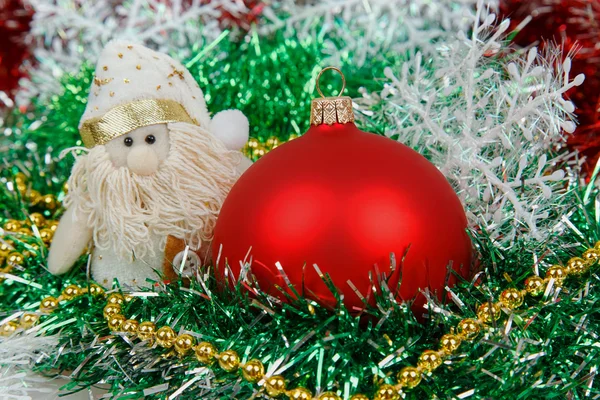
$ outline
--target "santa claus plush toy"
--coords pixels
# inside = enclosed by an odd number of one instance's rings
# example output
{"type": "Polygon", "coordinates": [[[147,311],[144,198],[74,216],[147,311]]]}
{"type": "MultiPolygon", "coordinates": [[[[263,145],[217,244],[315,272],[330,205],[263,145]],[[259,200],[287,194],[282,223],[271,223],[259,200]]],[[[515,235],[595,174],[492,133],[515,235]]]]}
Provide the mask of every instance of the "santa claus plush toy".
{"type": "Polygon", "coordinates": [[[223,111],[210,118],[202,92],[191,75],[180,63],[169,57],[139,45],[120,41],[113,41],[107,45],[100,55],[86,109],[80,123],[80,133],[87,150],[77,157],[68,183],[69,191],[64,203],[67,209],[58,226],[48,258],[48,268],[54,275],[67,272],[87,247],[92,253],[91,270],[93,280],[110,287],[116,277],[122,286],[138,286],[147,284],[147,279],[157,280],[161,274],[173,278],[173,264],[177,271],[181,266],[194,267],[201,262],[203,249],[208,249],[217,215],[228,192],[238,177],[251,163],[239,152],[248,139],[248,120],[239,110],[223,111]]]}

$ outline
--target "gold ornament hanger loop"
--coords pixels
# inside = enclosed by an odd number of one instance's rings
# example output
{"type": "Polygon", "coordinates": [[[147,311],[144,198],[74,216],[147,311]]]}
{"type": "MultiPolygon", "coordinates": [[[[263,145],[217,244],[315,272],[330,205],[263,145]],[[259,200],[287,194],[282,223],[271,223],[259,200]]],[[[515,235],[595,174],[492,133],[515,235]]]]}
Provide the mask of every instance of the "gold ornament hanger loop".
{"type": "Polygon", "coordinates": [[[331,125],[335,123],[344,124],[354,122],[354,114],[352,108],[352,101],[350,97],[342,96],[346,84],[345,77],[339,68],[330,66],[321,70],[316,79],[316,88],[321,97],[312,100],[311,105],[311,125],[319,125],[324,124],[331,125]],[[342,86],[340,92],[334,97],[325,97],[320,88],[319,82],[322,75],[326,70],[333,70],[340,74],[342,81],[342,86]]]}
{"type": "Polygon", "coordinates": [[[335,97],[340,97],[345,89],[346,83],[345,77],[341,70],[339,68],[331,66],[328,66],[321,70],[316,79],[316,88],[318,92],[321,96],[322,98],[326,98],[322,92],[320,88],[319,82],[322,75],[325,71],[329,70],[333,70],[335,71],[341,76],[342,80],[342,87],[340,91],[335,97]]]}

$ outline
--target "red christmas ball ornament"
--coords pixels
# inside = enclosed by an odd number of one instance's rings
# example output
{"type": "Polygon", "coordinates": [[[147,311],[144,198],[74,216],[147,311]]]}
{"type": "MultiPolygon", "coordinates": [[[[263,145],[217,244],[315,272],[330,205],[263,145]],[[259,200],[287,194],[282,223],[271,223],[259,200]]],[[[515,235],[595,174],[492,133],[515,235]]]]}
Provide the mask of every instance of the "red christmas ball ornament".
{"type": "Polygon", "coordinates": [[[329,306],[335,306],[335,298],[315,267],[330,278],[341,293],[346,307],[353,312],[365,308],[361,297],[373,300],[373,281],[377,282],[377,276],[386,275],[389,288],[401,299],[410,300],[416,296],[415,311],[425,300],[418,290],[429,289],[440,296],[446,284],[452,285],[455,277],[447,271],[449,265],[462,276],[467,276],[471,265],[472,245],[466,232],[467,222],[462,205],[446,178],[425,158],[408,147],[388,138],[361,131],[355,126],[350,97],[336,97],[312,100],[311,127],[304,135],[269,152],[246,171],[233,187],[224,203],[217,221],[213,244],[213,253],[218,276],[225,277],[228,266],[236,279],[240,277],[242,261],[251,262],[251,271],[263,291],[280,298],[286,298],[276,286],[288,290],[287,278],[297,293],[329,306]],[[399,266],[391,268],[390,253],[395,254],[399,266]],[[399,292],[395,289],[402,275],[399,292]]]}

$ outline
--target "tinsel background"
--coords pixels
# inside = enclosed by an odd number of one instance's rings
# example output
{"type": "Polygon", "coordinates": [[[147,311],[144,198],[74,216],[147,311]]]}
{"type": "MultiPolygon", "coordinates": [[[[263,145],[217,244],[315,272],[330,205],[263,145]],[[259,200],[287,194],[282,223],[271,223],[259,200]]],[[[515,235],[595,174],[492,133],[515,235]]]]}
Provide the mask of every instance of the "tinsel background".
{"type": "MultiPolygon", "coordinates": [[[[420,351],[436,347],[441,335],[462,318],[475,316],[478,305],[496,298],[504,288],[520,286],[528,275],[540,273],[593,245],[599,238],[600,204],[594,177],[588,187],[581,173],[582,156],[566,147],[567,137],[576,130],[578,100],[570,97],[584,82],[574,54],[555,42],[517,48],[508,41],[527,26],[495,17],[498,4],[484,1],[336,0],[321,2],[162,1],[154,0],[110,1],[29,0],[34,13],[27,48],[35,56],[24,64],[27,72],[15,96],[20,108],[5,112],[2,122],[0,212],[1,221],[24,220],[37,211],[50,220],[61,216],[61,208],[30,201],[31,190],[61,198],[72,160],[58,158],[62,149],[79,144],[77,125],[84,109],[96,55],[107,41],[116,37],[131,38],[180,58],[199,82],[212,112],[234,107],[243,110],[250,120],[253,145],[246,150],[253,159],[306,130],[316,74],[329,63],[341,67],[347,78],[347,95],[352,96],[361,128],[402,141],[430,159],[453,184],[468,213],[471,234],[479,255],[481,273],[449,290],[442,303],[429,293],[425,321],[418,323],[407,304],[400,304],[384,293],[361,320],[340,309],[333,312],[305,300],[281,305],[259,291],[252,299],[242,287],[227,293],[220,292],[207,269],[188,287],[158,283],[136,293],[123,309],[126,316],[172,326],[176,332],[190,332],[223,348],[235,348],[243,359],[262,359],[268,374],[283,374],[292,385],[304,385],[316,393],[332,389],[345,399],[357,391],[371,396],[379,382],[392,382],[400,367],[414,363],[420,351]],[[25,174],[26,191],[19,190],[18,173],[25,174]]],[[[531,399],[600,397],[597,369],[600,363],[598,335],[600,331],[598,268],[537,299],[528,298],[521,310],[503,311],[505,317],[471,344],[462,345],[459,352],[405,396],[409,398],[531,399]]],[[[101,312],[105,302],[88,294],[65,303],[31,329],[0,340],[0,396],[19,398],[35,396],[45,378],[68,377],[64,392],[100,387],[119,398],[245,398],[267,396],[237,375],[203,367],[194,357],[164,357],[164,352],[109,332],[101,312]]],[[[31,226],[32,234],[24,237],[1,229],[3,243],[10,239],[26,259],[0,281],[0,325],[16,320],[23,312],[37,310],[43,297],[58,296],[68,284],[89,285],[85,256],[67,276],[53,277],[45,268],[46,247],[38,227],[31,226]]],[[[337,83],[331,81],[324,91],[332,92],[337,83]]]]}

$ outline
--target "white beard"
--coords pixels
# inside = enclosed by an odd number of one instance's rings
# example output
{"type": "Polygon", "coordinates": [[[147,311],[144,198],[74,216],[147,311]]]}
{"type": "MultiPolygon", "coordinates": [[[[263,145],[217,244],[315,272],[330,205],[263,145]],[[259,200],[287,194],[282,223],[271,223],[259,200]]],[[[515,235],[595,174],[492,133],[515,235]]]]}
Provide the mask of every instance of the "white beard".
{"type": "Polygon", "coordinates": [[[156,173],[150,176],[141,176],[134,174],[127,168],[114,166],[104,146],[96,146],[87,154],[77,157],[69,182],[69,192],[65,200],[65,207],[75,207],[76,218],[86,218],[81,222],[93,227],[93,242],[98,249],[112,251],[124,261],[129,262],[136,258],[152,257],[163,249],[168,234],[183,240],[193,249],[199,249],[202,244],[211,241],[217,215],[228,192],[239,176],[237,168],[243,157],[240,152],[227,150],[223,144],[204,129],[194,125],[183,123],[169,123],[170,143],[169,154],[156,173]],[[152,238],[161,237],[158,247],[152,238]]]}

